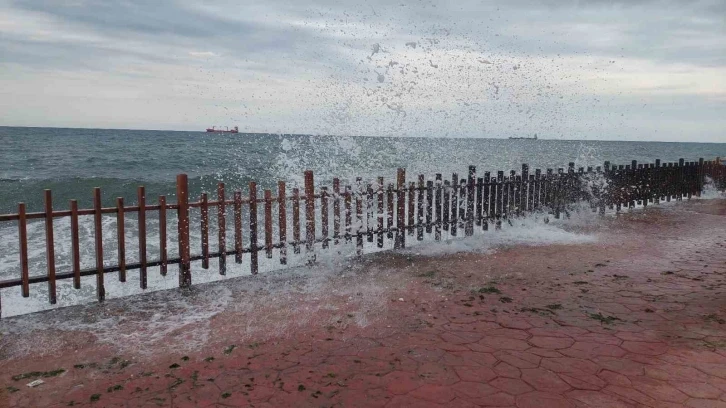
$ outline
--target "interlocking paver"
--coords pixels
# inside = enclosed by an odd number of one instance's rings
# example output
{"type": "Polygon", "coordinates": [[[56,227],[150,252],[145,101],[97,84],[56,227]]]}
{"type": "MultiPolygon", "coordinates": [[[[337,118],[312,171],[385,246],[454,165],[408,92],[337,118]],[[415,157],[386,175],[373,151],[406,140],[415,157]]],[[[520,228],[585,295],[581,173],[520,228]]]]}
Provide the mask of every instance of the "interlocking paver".
{"type": "MultiPolygon", "coordinates": [[[[690,202],[604,220],[608,227],[599,231],[600,243],[506,248],[495,254],[462,254],[433,257],[385,254],[368,264],[384,272],[356,279],[360,283],[384,280],[386,289],[362,305],[352,306],[357,290],[335,297],[336,285],[327,290],[331,303],[319,308],[321,291],[286,297],[279,293],[239,293],[259,300],[254,310],[242,312],[231,306],[204,323],[210,327],[202,344],[184,349],[190,326],[170,331],[151,353],[138,353],[94,340],[93,329],[56,330],[51,322],[69,311],[61,310],[34,317],[45,323],[35,323],[34,343],[26,346],[28,331],[2,331],[0,354],[7,372],[1,374],[0,406],[127,406],[312,407],[323,406],[360,407],[613,407],[726,407],[726,328],[722,297],[726,282],[726,216],[726,200],[690,202]],[[31,371],[47,371],[60,367],[67,371],[32,390],[9,376],[31,371]],[[295,330],[276,330],[281,318],[271,319],[267,308],[307,311],[295,330]],[[238,323],[247,319],[258,323],[253,335],[246,334],[250,326],[238,323]],[[495,285],[500,294],[480,292],[481,288],[495,285]],[[59,344],[49,351],[34,344],[59,344]]],[[[125,313],[110,300],[107,308],[125,313]]]]}

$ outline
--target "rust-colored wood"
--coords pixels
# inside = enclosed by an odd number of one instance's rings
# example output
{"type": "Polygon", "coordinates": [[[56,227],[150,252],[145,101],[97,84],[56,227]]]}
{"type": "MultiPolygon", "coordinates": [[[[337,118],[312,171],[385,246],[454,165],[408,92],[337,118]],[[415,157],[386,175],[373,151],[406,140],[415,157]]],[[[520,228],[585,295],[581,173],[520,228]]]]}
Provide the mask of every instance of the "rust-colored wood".
{"type": "Polygon", "coordinates": [[[503,191],[504,171],[498,171],[497,176],[495,187],[496,192],[495,215],[498,224],[501,221],[503,214],[503,191]]]}
{"type": "Polygon", "coordinates": [[[138,205],[139,209],[138,214],[138,239],[139,245],[140,269],[140,285],[141,289],[147,289],[147,256],[146,233],[146,208],[145,189],[143,186],[139,186],[137,191],[138,199],[138,205]]]}
{"type": "Polygon", "coordinates": [[[225,189],[225,183],[218,183],[217,190],[218,201],[217,208],[218,236],[219,266],[219,275],[226,275],[226,254],[227,250],[226,239],[226,212],[225,189]]]}
{"type": "Polygon", "coordinates": [[[46,244],[47,273],[48,281],[49,300],[50,304],[56,304],[57,300],[56,295],[56,279],[54,242],[53,221],[52,194],[50,190],[45,190],[44,200],[46,217],[45,220],[46,244]]]}
{"type": "Polygon", "coordinates": [[[451,218],[450,220],[451,224],[450,228],[450,232],[452,236],[457,236],[458,230],[459,219],[458,217],[459,199],[460,188],[459,183],[458,174],[454,173],[452,176],[451,187],[452,187],[451,208],[451,218]]]}
{"type": "Polygon", "coordinates": [[[300,239],[301,230],[300,219],[300,193],[298,188],[293,188],[292,210],[293,212],[293,249],[295,254],[300,254],[300,239]]]}
{"type": "Polygon", "coordinates": [[[327,187],[321,187],[321,220],[322,240],[323,238],[322,245],[323,248],[328,248],[329,246],[328,238],[329,234],[329,208],[328,199],[329,199],[327,187]]]}
{"type": "Polygon", "coordinates": [[[432,180],[428,180],[426,186],[426,233],[429,234],[432,232],[433,214],[433,201],[434,185],[432,180]]]}
{"type": "Polygon", "coordinates": [[[278,222],[280,245],[280,263],[283,265],[287,264],[287,218],[286,211],[287,207],[286,190],[286,185],[284,181],[278,181],[278,206],[279,218],[278,222]]]}
{"type": "Polygon", "coordinates": [[[162,195],[159,198],[159,236],[160,258],[160,274],[165,277],[167,273],[167,263],[168,259],[167,246],[167,228],[166,197],[162,195]]]}
{"type": "MultiPolygon", "coordinates": [[[[251,274],[256,275],[258,272],[258,224],[257,201],[257,183],[253,181],[249,183],[249,209],[250,241],[250,260],[251,274]]],[[[240,242],[240,253],[241,251],[241,240],[240,242]]]]}
{"type": "MultiPolygon", "coordinates": [[[[424,228],[423,222],[424,218],[424,198],[425,178],[423,174],[419,174],[418,177],[418,189],[416,211],[417,236],[417,240],[423,240],[424,228]]],[[[410,208],[413,205],[409,204],[410,208]]]]}
{"type": "Polygon", "coordinates": [[[462,214],[462,219],[465,219],[465,235],[469,236],[473,235],[474,226],[475,190],[476,170],[475,166],[469,166],[468,171],[468,175],[466,183],[466,203],[465,214],[462,214]]]}
{"type": "Polygon", "coordinates": [[[484,183],[483,178],[477,178],[476,183],[476,192],[475,194],[476,198],[476,202],[475,215],[476,226],[481,226],[483,218],[483,193],[484,183]]]}
{"type": "Polygon", "coordinates": [[[119,282],[126,282],[126,270],[125,247],[125,229],[124,206],[124,201],[122,197],[117,197],[117,236],[118,258],[118,264],[119,270],[118,272],[119,282]]]}
{"type": "Polygon", "coordinates": [[[491,204],[491,172],[485,172],[483,180],[482,197],[482,203],[483,209],[482,218],[482,230],[487,231],[489,226],[489,221],[492,215],[491,204]]]}
{"type": "Polygon", "coordinates": [[[435,227],[434,232],[436,241],[441,241],[442,221],[442,176],[439,172],[435,176],[435,227]]]}
{"type": "Polygon", "coordinates": [[[208,197],[207,193],[202,193],[200,199],[201,204],[200,209],[201,223],[201,240],[202,262],[202,269],[209,269],[209,225],[208,227],[209,220],[208,197]]]}
{"type": "Polygon", "coordinates": [[[415,218],[416,192],[416,185],[414,181],[409,182],[408,189],[408,206],[407,217],[408,235],[413,235],[416,223],[415,218]]]}
{"type": "MultiPolygon", "coordinates": [[[[242,263],[243,248],[242,229],[242,195],[241,191],[235,191],[233,196],[234,200],[233,202],[234,224],[234,235],[235,243],[234,241],[235,255],[235,263],[239,264],[242,263]]],[[[253,205],[252,197],[250,197],[250,205],[253,205]]],[[[256,194],[254,203],[256,209],[256,194]]],[[[252,243],[256,246],[257,242],[252,243]]]]}
{"type": "Polygon", "coordinates": [[[314,249],[315,237],[315,203],[314,178],[313,173],[310,169],[304,172],[306,220],[306,249],[309,251],[314,249]]]}
{"type": "Polygon", "coordinates": [[[383,177],[378,177],[377,184],[377,191],[378,205],[376,219],[377,217],[377,247],[382,249],[384,241],[384,234],[383,232],[384,228],[385,206],[384,190],[383,189],[384,180],[383,177]]]}
{"type": "Polygon", "coordinates": [[[103,251],[102,233],[101,192],[101,188],[94,188],[93,196],[94,206],[94,223],[95,247],[96,269],[96,292],[98,301],[105,301],[105,295],[103,251]]]}
{"type": "Polygon", "coordinates": [[[358,182],[355,202],[356,206],[356,223],[357,227],[356,234],[356,251],[357,255],[362,255],[363,245],[363,218],[362,214],[363,200],[362,188],[360,184],[360,178],[356,181],[358,182]]]}
{"type": "Polygon", "coordinates": [[[529,172],[529,168],[528,164],[522,164],[521,181],[519,187],[520,195],[520,199],[518,202],[520,213],[521,214],[525,213],[532,208],[529,204],[531,195],[530,192],[529,172]]]}
{"type": "Polygon", "coordinates": [[[21,291],[22,297],[29,297],[29,275],[28,256],[27,233],[26,207],[25,203],[19,203],[18,208],[18,225],[20,257],[21,278],[22,282],[21,291]]]}
{"type": "Polygon", "coordinates": [[[333,181],[333,232],[334,244],[337,245],[339,241],[340,233],[341,222],[340,205],[341,198],[340,189],[340,181],[338,178],[334,178],[333,181]]]}
{"type": "Polygon", "coordinates": [[[350,242],[352,238],[351,230],[352,226],[352,201],[351,186],[346,186],[344,194],[345,218],[345,236],[346,242],[350,242]]]}
{"type": "Polygon", "coordinates": [[[450,216],[451,194],[451,185],[449,180],[445,180],[443,190],[443,228],[446,232],[450,230],[450,216]]]}
{"type": "Polygon", "coordinates": [[[265,246],[266,254],[267,258],[272,258],[273,254],[272,229],[272,194],[271,190],[264,190],[265,231],[265,246]]]}
{"type": "Polygon", "coordinates": [[[399,168],[397,172],[397,188],[398,192],[397,197],[397,223],[396,240],[394,246],[397,249],[405,248],[405,224],[406,220],[405,215],[405,182],[406,178],[405,169],[399,168]]]}
{"type": "MultiPolygon", "coordinates": [[[[72,258],[73,287],[76,289],[80,289],[81,285],[80,258],[80,244],[79,233],[78,210],[78,205],[77,200],[70,200],[70,208],[71,213],[70,217],[71,225],[71,242],[72,250],[71,249],[72,258]]],[[[27,255],[27,246],[25,249],[27,255]]]]}
{"type": "Polygon", "coordinates": [[[192,283],[190,263],[189,221],[188,192],[188,178],[186,174],[179,174],[177,177],[177,202],[179,207],[177,211],[178,227],[178,236],[180,261],[179,268],[179,284],[180,288],[189,288],[192,283]]]}
{"type": "Polygon", "coordinates": [[[367,184],[366,191],[366,215],[367,237],[367,241],[372,243],[374,240],[374,216],[375,212],[373,202],[374,204],[374,193],[373,188],[371,184],[367,184]]]}
{"type": "Polygon", "coordinates": [[[388,239],[393,239],[394,235],[393,233],[394,219],[394,203],[393,184],[389,182],[387,189],[387,231],[388,229],[387,235],[388,239]]]}

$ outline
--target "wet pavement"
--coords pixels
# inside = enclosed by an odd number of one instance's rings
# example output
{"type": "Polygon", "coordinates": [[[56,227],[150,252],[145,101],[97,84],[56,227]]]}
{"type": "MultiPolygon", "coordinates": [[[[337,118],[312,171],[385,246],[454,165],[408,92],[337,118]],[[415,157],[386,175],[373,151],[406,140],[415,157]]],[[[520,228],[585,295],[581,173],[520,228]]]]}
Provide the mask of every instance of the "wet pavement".
{"type": "MultiPolygon", "coordinates": [[[[129,313],[112,301],[102,307],[105,314],[124,315],[116,341],[104,341],[89,328],[71,328],[87,306],[49,312],[32,317],[41,324],[26,326],[6,321],[1,342],[0,406],[18,407],[69,406],[118,407],[239,407],[439,407],[726,407],[726,200],[701,200],[624,214],[571,228],[598,236],[598,243],[570,245],[518,246],[487,254],[468,253],[430,257],[413,254],[381,254],[365,258],[355,270],[333,276],[316,290],[283,297],[263,290],[245,291],[244,301],[259,307],[241,308],[229,305],[190,325],[181,326],[147,342],[130,328],[145,324],[150,315],[129,313]],[[332,293],[331,287],[349,282],[347,292],[332,293]],[[45,382],[33,389],[25,385],[38,378],[45,382]],[[367,301],[354,301],[357,294],[367,301]]],[[[151,297],[134,302],[159,302],[151,297]]],[[[233,297],[230,304],[244,300],[233,297]]]]}

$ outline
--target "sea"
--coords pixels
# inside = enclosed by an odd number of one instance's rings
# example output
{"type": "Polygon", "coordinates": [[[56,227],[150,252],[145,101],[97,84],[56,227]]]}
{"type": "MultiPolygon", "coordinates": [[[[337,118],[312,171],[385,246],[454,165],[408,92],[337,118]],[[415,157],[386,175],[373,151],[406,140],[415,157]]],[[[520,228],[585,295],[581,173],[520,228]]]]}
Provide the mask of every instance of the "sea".
{"type": "MultiPolygon", "coordinates": [[[[15,213],[20,202],[26,203],[28,211],[42,211],[44,189],[52,190],[54,210],[67,210],[71,199],[78,200],[80,208],[91,208],[93,188],[100,187],[104,206],[115,206],[116,197],[124,197],[126,205],[135,205],[138,186],[145,186],[147,204],[156,204],[158,195],[166,195],[170,203],[175,201],[175,177],[182,173],[188,174],[192,201],[205,191],[214,199],[218,182],[225,182],[229,197],[237,189],[247,195],[249,181],[256,181],[261,189],[276,190],[278,180],[286,181],[289,189],[302,184],[304,170],[313,170],[316,186],[328,185],[338,176],[344,184],[354,184],[357,176],[368,182],[383,176],[386,183],[395,182],[396,168],[405,168],[411,182],[421,173],[429,180],[438,172],[448,179],[453,172],[465,176],[469,165],[476,165],[477,173],[516,170],[528,163],[530,170],[565,167],[572,161],[577,167],[600,166],[606,161],[616,164],[629,164],[633,159],[642,162],[712,159],[726,156],[726,143],[687,143],[575,140],[512,140],[487,137],[466,139],[440,138],[287,135],[273,134],[230,134],[177,131],[0,127],[0,214],[15,213]]],[[[48,309],[46,284],[32,285],[30,299],[21,299],[18,288],[1,289],[3,316],[48,309]]],[[[17,222],[0,222],[0,280],[19,278],[17,222]]],[[[28,222],[31,275],[45,274],[44,226],[42,220],[28,222]]],[[[59,285],[59,307],[93,301],[95,291],[92,277],[85,278],[81,291],[73,289],[67,280],[59,285]]],[[[71,266],[68,218],[55,220],[57,269],[64,272],[71,266]]],[[[81,217],[81,263],[84,268],[94,267],[93,222],[92,217],[81,217]]],[[[110,266],[116,262],[115,241],[115,216],[104,216],[105,263],[110,266]]],[[[583,237],[567,235],[553,226],[537,225],[541,229],[526,233],[527,240],[536,239],[538,232],[544,237],[576,242],[583,237]]],[[[171,266],[165,278],[150,269],[149,290],[172,288],[179,283],[171,266]]],[[[143,292],[135,284],[121,284],[109,277],[108,297],[127,296],[143,292]]],[[[139,257],[134,236],[134,214],[129,214],[126,227],[128,263],[139,257]]],[[[149,215],[149,258],[154,260],[159,241],[153,237],[158,220],[149,215]]],[[[227,278],[249,274],[248,264],[235,265],[232,259],[227,278]]],[[[219,274],[206,272],[193,275],[194,282],[222,279],[219,274]]],[[[279,261],[262,259],[261,270],[278,270],[279,261]]],[[[170,234],[170,257],[175,255],[174,234],[170,234]]],[[[198,227],[192,230],[192,241],[199,238],[198,227]]],[[[347,259],[350,254],[338,251],[336,256],[347,259]]],[[[211,250],[216,251],[215,240],[210,238],[211,250]]],[[[210,237],[216,237],[212,219],[210,237]]],[[[130,281],[136,272],[129,271],[130,281]]],[[[230,234],[227,243],[234,242],[230,234]]]]}

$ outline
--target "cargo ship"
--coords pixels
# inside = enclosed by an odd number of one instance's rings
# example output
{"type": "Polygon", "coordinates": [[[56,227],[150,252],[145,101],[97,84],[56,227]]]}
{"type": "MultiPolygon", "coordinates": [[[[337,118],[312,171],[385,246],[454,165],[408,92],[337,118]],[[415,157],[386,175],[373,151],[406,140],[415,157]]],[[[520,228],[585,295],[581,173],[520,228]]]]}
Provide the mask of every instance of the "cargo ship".
{"type": "Polygon", "coordinates": [[[538,140],[537,134],[535,134],[534,137],[509,137],[510,140],[538,140]]]}
{"type": "Polygon", "coordinates": [[[230,129],[226,126],[225,129],[221,129],[221,126],[219,129],[214,126],[206,129],[206,132],[211,133],[239,133],[238,127],[236,125],[234,128],[230,129]]]}

